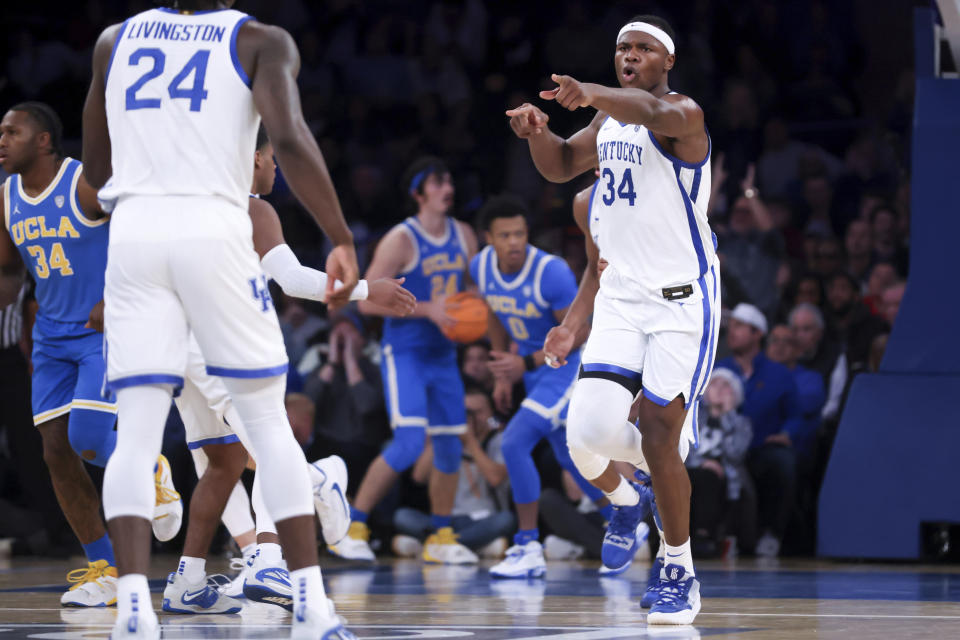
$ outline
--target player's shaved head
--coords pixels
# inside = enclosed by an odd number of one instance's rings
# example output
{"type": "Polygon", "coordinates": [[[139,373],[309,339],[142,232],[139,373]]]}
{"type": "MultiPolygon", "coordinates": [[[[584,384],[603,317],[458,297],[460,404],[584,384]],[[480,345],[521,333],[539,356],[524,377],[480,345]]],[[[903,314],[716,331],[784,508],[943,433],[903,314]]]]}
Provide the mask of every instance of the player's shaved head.
{"type": "Polygon", "coordinates": [[[63,127],[61,120],[54,110],[48,105],[41,102],[29,101],[16,104],[9,110],[25,113],[36,129],[36,133],[49,133],[49,152],[58,157],[63,157],[62,145],[63,127]]]}

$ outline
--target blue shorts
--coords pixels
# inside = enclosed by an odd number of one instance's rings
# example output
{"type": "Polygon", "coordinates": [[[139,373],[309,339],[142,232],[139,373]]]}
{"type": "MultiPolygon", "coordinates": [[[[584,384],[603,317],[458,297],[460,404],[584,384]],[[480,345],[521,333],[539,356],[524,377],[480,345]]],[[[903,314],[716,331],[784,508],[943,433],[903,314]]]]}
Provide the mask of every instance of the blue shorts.
{"type": "Polygon", "coordinates": [[[57,323],[39,318],[33,329],[32,378],[32,403],[34,424],[38,425],[70,412],[73,408],[79,408],[117,414],[114,398],[104,399],[102,389],[106,367],[103,352],[103,334],[83,328],[83,323],[57,323]]]}
{"type": "Polygon", "coordinates": [[[390,418],[392,427],[425,427],[428,434],[460,434],[466,431],[466,415],[463,386],[454,350],[446,351],[434,355],[418,351],[402,350],[396,352],[391,344],[384,344],[381,370],[390,418]]]}
{"type": "Polygon", "coordinates": [[[580,363],[580,351],[570,354],[565,365],[557,369],[545,365],[523,375],[526,396],[521,405],[550,422],[553,428],[559,428],[565,424],[570,399],[579,373],[580,363]]]}

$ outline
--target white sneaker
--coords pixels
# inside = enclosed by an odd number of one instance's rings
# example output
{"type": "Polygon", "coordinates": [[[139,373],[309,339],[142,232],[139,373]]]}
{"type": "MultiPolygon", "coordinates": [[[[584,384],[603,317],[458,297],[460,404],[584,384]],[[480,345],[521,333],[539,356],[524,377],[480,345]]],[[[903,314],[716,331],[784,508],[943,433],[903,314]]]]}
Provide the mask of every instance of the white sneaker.
{"type": "Polygon", "coordinates": [[[508,547],[508,543],[507,538],[500,536],[502,537],[497,538],[478,550],[478,556],[485,558],[502,558],[508,547]]]}
{"type": "Polygon", "coordinates": [[[550,534],[544,539],[543,550],[545,557],[554,560],[574,560],[583,557],[585,549],[581,546],[552,534],[550,534]]]}
{"type": "Polygon", "coordinates": [[[423,544],[416,538],[408,535],[398,534],[393,536],[391,543],[391,548],[395,555],[399,557],[414,558],[418,557],[423,551],[423,544]]]}
{"type": "Polygon", "coordinates": [[[289,573],[282,560],[280,566],[272,565],[262,558],[259,550],[249,559],[243,589],[243,595],[250,601],[276,605],[292,612],[293,599],[289,573]]]}
{"type": "Polygon", "coordinates": [[[351,523],[350,508],[345,496],[348,484],[348,476],[347,467],[341,457],[334,455],[310,463],[309,468],[313,490],[315,510],[320,520],[324,540],[328,545],[337,543],[347,535],[351,523]]]}
{"type": "Polygon", "coordinates": [[[152,524],[154,536],[160,541],[167,541],[176,536],[180,529],[183,518],[183,505],[180,494],[176,491],[173,483],[171,468],[165,456],[160,455],[157,461],[157,468],[155,474],[156,501],[152,524]]]}
{"type": "Polygon", "coordinates": [[[479,560],[478,556],[467,547],[458,542],[456,535],[451,527],[443,527],[435,533],[430,535],[425,542],[422,557],[425,562],[443,564],[476,564],[479,560]]]}
{"type": "Polygon", "coordinates": [[[767,531],[758,541],[755,548],[755,554],[762,558],[776,558],[779,554],[780,546],[780,542],[775,536],[768,532],[767,531]]]}
{"type": "Polygon", "coordinates": [[[369,544],[370,531],[366,524],[358,521],[350,522],[347,535],[335,544],[328,546],[328,550],[334,555],[345,559],[371,562],[375,561],[375,556],[369,544]]]}
{"type": "Polygon", "coordinates": [[[162,610],[171,613],[196,614],[228,614],[237,613],[242,609],[242,605],[220,593],[216,587],[210,584],[205,578],[195,583],[190,583],[184,575],[174,572],[169,574],[166,586],[163,595],[162,610]]]}
{"type": "Polygon", "coordinates": [[[125,618],[118,617],[111,631],[110,640],[159,640],[161,636],[160,625],[156,615],[148,615],[143,612],[137,613],[136,612],[125,618]]]}
{"type": "Polygon", "coordinates": [[[514,545],[507,550],[506,558],[489,570],[491,577],[498,578],[542,578],[546,572],[546,565],[541,544],[535,539],[523,545],[514,545]]]}
{"type": "Polygon", "coordinates": [[[233,571],[239,571],[238,575],[227,583],[219,587],[220,593],[228,597],[238,599],[244,599],[243,589],[244,583],[247,573],[247,561],[243,558],[235,558],[230,559],[230,569],[233,571]]]}
{"type": "Polygon", "coordinates": [[[358,640],[354,634],[345,628],[345,620],[335,614],[332,601],[328,600],[328,611],[323,612],[302,608],[293,615],[290,638],[300,640],[358,640]]]}
{"type": "Polygon", "coordinates": [[[117,594],[117,572],[116,568],[107,564],[107,560],[99,560],[93,563],[89,563],[87,568],[70,571],[67,575],[68,582],[74,583],[72,587],[62,595],[60,602],[62,606],[87,607],[104,607],[116,604],[117,594]]]}

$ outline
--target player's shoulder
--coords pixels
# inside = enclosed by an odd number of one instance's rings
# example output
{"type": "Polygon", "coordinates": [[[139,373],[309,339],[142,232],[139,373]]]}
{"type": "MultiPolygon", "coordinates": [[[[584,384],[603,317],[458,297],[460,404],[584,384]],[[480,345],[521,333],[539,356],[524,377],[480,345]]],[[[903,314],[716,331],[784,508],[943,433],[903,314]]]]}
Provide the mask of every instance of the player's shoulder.
{"type": "Polygon", "coordinates": [[[279,217],[274,207],[267,201],[262,198],[250,196],[248,206],[251,217],[252,216],[277,218],[279,217]]]}

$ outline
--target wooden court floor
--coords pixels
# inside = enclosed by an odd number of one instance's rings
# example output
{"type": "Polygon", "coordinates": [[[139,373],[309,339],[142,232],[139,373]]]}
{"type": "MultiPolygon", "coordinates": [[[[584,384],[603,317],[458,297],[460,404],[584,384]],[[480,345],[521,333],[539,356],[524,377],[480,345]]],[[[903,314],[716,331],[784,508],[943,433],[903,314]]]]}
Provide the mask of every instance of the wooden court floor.
{"type": "MultiPolygon", "coordinates": [[[[637,564],[620,578],[598,578],[594,562],[550,562],[546,581],[490,581],[485,564],[478,567],[425,566],[415,561],[386,560],[366,570],[328,557],[322,561],[328,592],[358,638],[389,640],[458,638],[480,640],[518,639],[593,640],[628,638],[778,640],[788,638],[840,638],[845,639],[960,638],[960,568],[783,561],[765,565],[752,561],[698,563],[705,605],[694,627],[648,628],[638,602],[646,581],[647,565],[637,564]]],[[[64,609],[58,605],[66,570],[81,565],[40,559],[16,560],[0,565],[0,640],[31,638],[74,640],[107,638],[116,610],[64,609]]],[[[201,616],[161,615],[164,639],[284,638],[289,634],[289,613],[268,605],[247,605],[240,615],[201,616]]],[[[150,577],[157,609],[165,575],[176,566],[176,557],[155,557],[150,577]]],[[[208,571],[226,570],[226,562],[212,561],[208,571]]]]}

